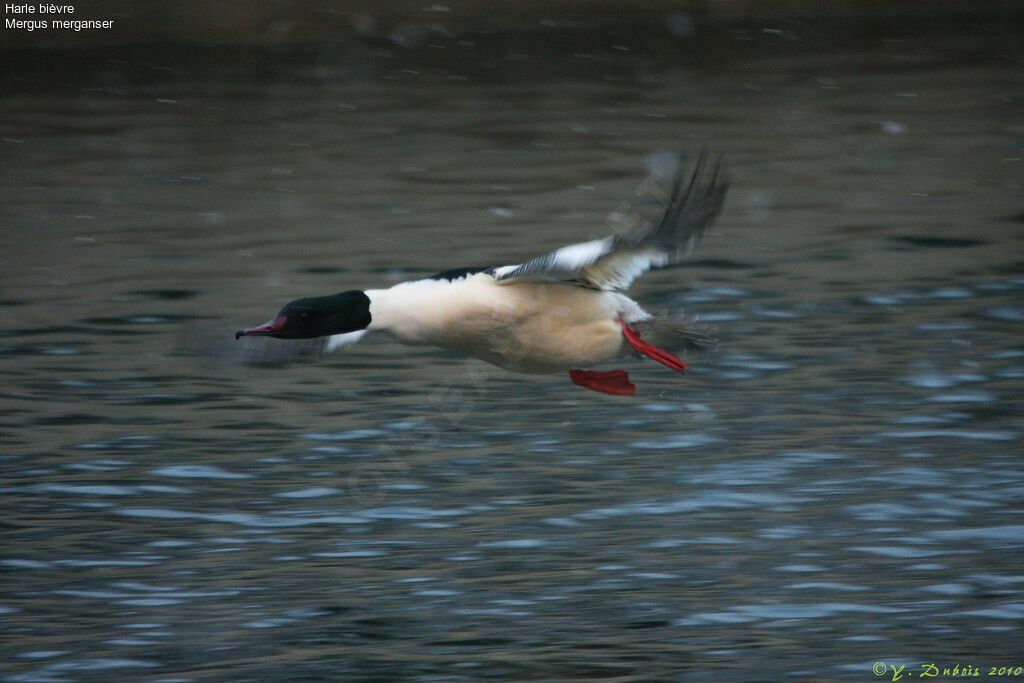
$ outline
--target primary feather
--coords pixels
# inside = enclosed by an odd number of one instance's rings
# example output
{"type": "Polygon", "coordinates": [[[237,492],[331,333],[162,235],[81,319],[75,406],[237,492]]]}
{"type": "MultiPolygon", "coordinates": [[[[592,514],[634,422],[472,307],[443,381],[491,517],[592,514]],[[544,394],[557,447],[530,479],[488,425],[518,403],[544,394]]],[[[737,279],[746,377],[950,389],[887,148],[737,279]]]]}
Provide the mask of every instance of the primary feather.
{"type": "Polygon", "coordinates": [[[662,267],[675,263],[690,251],[722,209],[727,185],[720,177],[720,162],[714,162],[709,169],[706,156],[701,154],[687,183],[684,164],[680,163],[674,177],[668,206],[660,222],[646,225],[626,235],[616,235],[560,248],[519,265],[499,267],[493,270],[495,279],[502,284],[521,282],[557,282],[610,291],[622,291],[628,288],[636,278],[652,268],[662,267]]]}

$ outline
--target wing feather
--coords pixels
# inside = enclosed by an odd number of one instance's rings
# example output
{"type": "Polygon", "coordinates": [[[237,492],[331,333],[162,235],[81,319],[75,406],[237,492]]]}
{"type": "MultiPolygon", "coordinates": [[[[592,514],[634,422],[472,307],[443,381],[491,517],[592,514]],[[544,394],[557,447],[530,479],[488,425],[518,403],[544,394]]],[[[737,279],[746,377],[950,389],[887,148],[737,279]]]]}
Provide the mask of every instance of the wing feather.
{"type": "Polygon", "coordinates": [[[625,235],[613,235],[605,238],[563,247],[518,265],[494,268],[494,276],[499,283],[510,284],[516,282],[556,282],[606,290],[619,291],[627,289],[635,279],[650,269],[663,267],[677,262],[692,250],[721,211],[728,185],[721,178],[719,159],[708,168],[707,156],[701,153],[687,182],[685,165],[681,159],[674,177],[668,205],[659,223],[646,225],[625,235]]]}

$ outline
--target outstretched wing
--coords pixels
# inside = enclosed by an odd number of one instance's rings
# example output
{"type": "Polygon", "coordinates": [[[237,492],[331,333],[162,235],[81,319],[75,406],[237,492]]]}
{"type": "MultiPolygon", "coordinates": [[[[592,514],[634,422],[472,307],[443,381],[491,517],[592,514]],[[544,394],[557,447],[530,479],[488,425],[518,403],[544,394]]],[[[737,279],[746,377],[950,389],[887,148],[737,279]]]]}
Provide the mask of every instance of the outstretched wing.
{"type": "Polygon", "coordinates": [[[493,270],[495,279],[502,284],[521,282],[556,282],[606,290],[626,290],[637,277],[652,268],[663,267],[676,262],[688,253],[721,211],[728,184],[720,178],[720,162],[716,160],[710,167],[703,152],[687,182],[684,164],[681,159],[673,180],[668,206],[660,222],[646,225],[626,235],[613,235],[602,239],[566,246],[518,265],[499,267],[493,270]]]}

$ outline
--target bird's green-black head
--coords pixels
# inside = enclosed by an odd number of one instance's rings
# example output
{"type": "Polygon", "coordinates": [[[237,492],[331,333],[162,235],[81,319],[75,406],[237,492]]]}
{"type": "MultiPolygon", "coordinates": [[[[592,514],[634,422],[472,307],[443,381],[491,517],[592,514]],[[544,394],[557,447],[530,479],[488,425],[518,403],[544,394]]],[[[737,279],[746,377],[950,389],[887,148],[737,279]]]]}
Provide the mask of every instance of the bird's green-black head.
{"type": "Polygon", "coordinates": [[[371,322],[370,307],[370,300],[363,291],[352,290],[329,296],[302,298],[286,304],[274,318],[266,323],[236,332],[236,339],[246,336],[268,336],[281,339],[305,339],[346,333],[366,329],[371,322]]]}

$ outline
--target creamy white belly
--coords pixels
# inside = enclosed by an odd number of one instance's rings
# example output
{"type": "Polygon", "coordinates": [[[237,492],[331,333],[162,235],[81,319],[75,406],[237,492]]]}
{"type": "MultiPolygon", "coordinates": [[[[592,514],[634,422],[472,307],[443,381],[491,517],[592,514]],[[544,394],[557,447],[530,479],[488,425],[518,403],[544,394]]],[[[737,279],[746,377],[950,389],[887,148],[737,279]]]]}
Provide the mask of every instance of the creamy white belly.
{"type": "Polygon", "coordinates": [[[623,353],[623,339],[616,319],[620,313],[620,295],[565,285],[522,283],[500,286],[489,275],[479,274],[456,282],[419,281],[400,284],[388,290],[369,290],[372,320],[370,329],[385,329],[404,343],[433,345],[474,356],[509,370],[530,373],[545,373],[590,366],[619,356],[623,353]]]}

